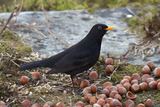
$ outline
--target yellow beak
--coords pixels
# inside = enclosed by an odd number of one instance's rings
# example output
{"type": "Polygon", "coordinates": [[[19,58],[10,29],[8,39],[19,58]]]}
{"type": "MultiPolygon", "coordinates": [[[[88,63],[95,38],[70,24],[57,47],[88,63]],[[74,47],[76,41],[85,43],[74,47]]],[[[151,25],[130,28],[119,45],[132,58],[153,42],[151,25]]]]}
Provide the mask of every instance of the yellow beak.
{"type": "Polygon", "coordinates": [[[113,29],[115,28],[111,26],[107,26],[109,27],[104,29],[107,30],[113,29]]]}

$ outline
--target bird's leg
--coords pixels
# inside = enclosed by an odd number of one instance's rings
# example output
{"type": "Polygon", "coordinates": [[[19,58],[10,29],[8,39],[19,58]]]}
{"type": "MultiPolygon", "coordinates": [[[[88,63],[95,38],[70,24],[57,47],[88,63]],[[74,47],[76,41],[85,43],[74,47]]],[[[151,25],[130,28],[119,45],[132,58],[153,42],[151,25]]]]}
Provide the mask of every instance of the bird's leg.
{"type": "Polygon", "coordinates": [[[73,91],[75,91],[75,87],[73,79],[74,77],[72,74],[71,77],[73,87],[73,91]]]}

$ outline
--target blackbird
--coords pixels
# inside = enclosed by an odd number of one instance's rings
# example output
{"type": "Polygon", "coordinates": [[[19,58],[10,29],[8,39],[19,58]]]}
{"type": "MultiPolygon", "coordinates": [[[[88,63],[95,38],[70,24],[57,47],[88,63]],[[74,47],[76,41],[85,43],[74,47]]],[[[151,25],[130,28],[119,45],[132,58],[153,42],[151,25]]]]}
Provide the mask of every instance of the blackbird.
{"type": "Polygon", "coordinates": [[[97,24],[93,26],[85,38],[84,37],[81,41],[67,49],[60,53],[50,57],[46,59],[41,60],[27,63],[20,66],[19,70],[24,70],[31,69],[39,67],[48,67],[52,69],[46,74],[64,73],[65,73],[71,76],[72,83],[73,85],[73,90],[74,88],[74,84],[73,79],[75,75],[89,69],[91,67],[96,63],[99,57],[100,53],[102,38],[107,31],[108,30],[112,29],[115,27],[110,27],[104,24],[97,24]]]}

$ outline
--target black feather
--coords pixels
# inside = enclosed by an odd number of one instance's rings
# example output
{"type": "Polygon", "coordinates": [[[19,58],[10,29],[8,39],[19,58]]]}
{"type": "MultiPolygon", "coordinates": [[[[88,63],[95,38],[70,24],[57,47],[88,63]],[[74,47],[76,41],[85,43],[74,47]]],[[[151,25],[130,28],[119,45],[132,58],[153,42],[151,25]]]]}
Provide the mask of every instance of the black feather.
{"type": "Polygon", "coordinates": [[[73,81],[73,76],[86,70],[93,66],[97,61],[99,57],[100,53],[101,45],[102,38],[106,32],[106,28],[108,28],[109,27],[103,24],[97,24],[95,25],[94,25],[86,37],[76,44],[72,46],[66,50],[56,55],[49,58],[38,61],[31,62],[20,66],[19,70],[23,70],[35,68],[40,67],[48,67],[52,69],[46,74],[62,73],[65,73],[71,75],[73,81]]]}

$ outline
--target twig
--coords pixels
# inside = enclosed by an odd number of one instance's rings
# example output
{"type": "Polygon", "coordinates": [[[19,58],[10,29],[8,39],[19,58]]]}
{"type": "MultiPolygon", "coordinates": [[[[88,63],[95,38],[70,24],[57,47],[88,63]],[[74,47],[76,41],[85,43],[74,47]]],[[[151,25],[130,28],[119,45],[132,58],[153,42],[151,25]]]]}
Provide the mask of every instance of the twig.
{"type": "Polygon", "coordinates": [[[113,75],[119,67],[118,65],[110,76],[106,78],[101,80],[102,81],[98,81],[98,82],[94,84],[96,85],[100,84],[102,82],[108,80],[106,79],[110,79],[111,80],[113,75]]]}
{"type": "Polygon", "coordinates": [[[17,99],[16,97],[15,99],[7,104],[8,106],[12,104],[13,102],[14,104],[17,99]]]}
{"type": "Polygon", "coordinates": [[[95,84],[96,86],[102,82],[108,80],[108,78],[104,78],[106,79],[102,79],[96,83],[95,84]]]}
{"type": "Polygon", "coordinates": [[[50,0],[48,0],[48,1],[51,6],[52,8],[53,6],[53,5],[50,0]]]}
{"type": "Polygon", "coordinates": [[[0,94],[4,94],[4,95],[9,97],[10,95],[8,93],[0,91],[0,94]]]}
{"type": "Polygon", "coordinates": [[[18,26],[22,27],[26,27],[33,28],[33,27],[40,28],[44,28],[44,26],[40,26],[27,23],[27,24],[14,23],[14,26],[16,26],[20,27],[18,26]]]}
{"type": "Polygon", "coordinates": [[[135,47],[138,45],[134,46],[136,45],[133,45],[130,50],[129,50],[124,54],[120,57],[120,60],[124,60],[122,59],[127,58],[127,57],[134,49],[135,51],[135,47]]]}
{"type": "MultiPolygon", "coordinates": [[[[133,16],[137,16],[130,8],[126,7],[126,8],[133,16]]],[[[138,16],[139,20],[141,20],[140,16],[139,18],[138,16]]]]}
{"type": "Polygon", "coordinates": [[[47,102],[41,97],[38,98],[40,99],[45,102],[47,102]]]}
{"type": "Polygon", "coordinates": [[[0,32],[0,34],[1,36],[3,32],[8,24],[12,18],[14,13],[17,9],[17,5],[16,5],[8,19],[6,23],[2,28],[0,32]]]}
{"type": "Polygon", "coordinates": [[[126,7],[126,8],[132,15],[137,16],[130,8],[126,7]]]}
{"type": "Polygon", "coordinates": [[[19,11],[13,16],[18,16],[22,9],[23,8],[24,0],[22,0],[22,1],[19,11]]]}
{"type": "Polygon", "coordinates": [[[118,69],[120,65],[118,66],[117,66],[110,76],[109,79],[112,79],[112,75],[113,76],[116,71],[117,73],[117,69],[118,69]]]}
{"type": "Polygon", "coordinates": [[[39,34],[46,38],[47,36],[37,29],[35,27],[42,28],[42,26],[24,25],[23,24],[15,23],[14,26],[18,26],[18,27],[24,27],[24,29],[20,28],[20,30],[24,30],[25,28],[29,28],[27,30],[30,30],[39,34]],[[34,27],[34,28],[33,27],[34,27]]]}
{"type": "Polygon", "coordinates": [[[50,32],[50,28],[49,21],[47,17],[47,15],[43,5],[43,1],[41,0],[41,4],[43,12],[45,16],[46,22],[47,20],[47,25],[48,33],[51,35],[57,40],[63,44],[67,47],[70,47],[68,45],[58,38],[50,32]]]}
{"type": "Polygon", "coordinates": [[[34,28],[33,30],[37,33],[41,35],[46,38],[47,36],[38,30],[34,28]]]}
{"type": "Polygon", "coordinates": [[[21,66],[14,61],[13,60],[12,58],[11,62],[17,66],[19,67],[21,66]]]}
{"type": "Polygon", "coordinates": [[[20,67],[19,64],[18,64],[13,60],[15,59],[12,59],[14,53],[11,55],[8,54],[10,53],[6,53],[8,57],[9,57],[11,62],[17,66],[20,67]]]}
{"type": "Polygon", "coordinates": [[[160,32],[156,33],[153,37],[155,38],[156,37],[160,37],[160,32]]]}
{"type": "Polygon", "coordinates": [[[20,58],[16,60],[19,60],[17,61],[28,63],[29,62],[31,62],[24,59],[20,58]]]}
{"type": "MultiPolygon", "coordinates": [[[[0,32],[0,36],[1,35],[10,21],[13,17],[18,16],[22,9],[23,8],[24,0],[22,0],[22,2],[19,10],[17,11],[19,12],[16,12],[18,7],[20,5],[16,4],[17,0],[15,0],[15,7],[12,12],[6,23],[3,27],[0,32]],[[14,15],[13,15],[15,12],[17,13],[14,15]]],[[[15,21],[16,23],[16,20],[15,21]]]]}

